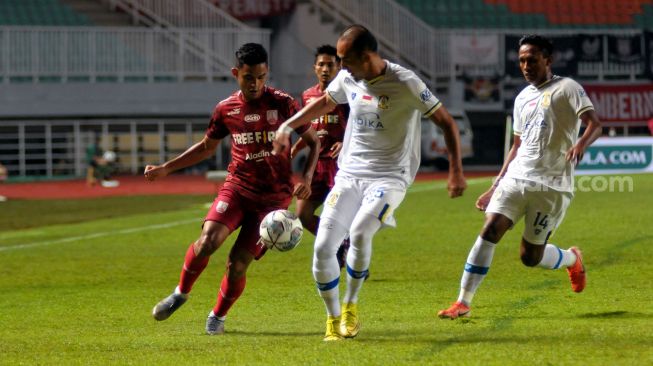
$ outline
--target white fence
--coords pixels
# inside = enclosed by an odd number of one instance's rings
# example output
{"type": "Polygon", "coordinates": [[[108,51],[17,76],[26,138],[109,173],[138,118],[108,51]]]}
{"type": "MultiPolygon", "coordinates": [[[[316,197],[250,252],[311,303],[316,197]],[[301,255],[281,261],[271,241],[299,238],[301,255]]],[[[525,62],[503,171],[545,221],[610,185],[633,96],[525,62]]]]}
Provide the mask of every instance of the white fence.
{"type": "MultiPolygon", "coordinates": [[[[201,140],[206,130],[207,118],[196,117],[179,119],[172,118],[158,119],[151,118],[135,119],[98,119],[53,121],[39,120],[17,121],[1,121],[0,126],[0,161],[7,167],[10,177],[38,176],[42,177],[65,176],[83,176],[87,165],[86,156],[86,148],[98,138],[102,149],[117,152],[117,166],[120,172],[135,174],[141,172],[146,164],[160,164],[184,151],[193,143],[201,140]]],[[[214,158],[206,161],[204,169],[226,169],[229,152],[229,139],[225,139],[218,149],[214,158]]]]}
{"type": "Polygon", "coordinates": [[[181,29],[167,30],[130,27],[0,27],[0,81],[6,82],[15,81],[64,81],[143,81],[200,79],[210,81],[216,78],[231,77],[230,70],[235,49],[247,42],[257,42],[269,47],[270,31],[250,28],[246,30],[228,29],[213,30],[195,29],[181,29]],[[216,62],[216,57],[224,61],[216,62]],[[202,50],[198,50],[199,43],[202,50]]]}

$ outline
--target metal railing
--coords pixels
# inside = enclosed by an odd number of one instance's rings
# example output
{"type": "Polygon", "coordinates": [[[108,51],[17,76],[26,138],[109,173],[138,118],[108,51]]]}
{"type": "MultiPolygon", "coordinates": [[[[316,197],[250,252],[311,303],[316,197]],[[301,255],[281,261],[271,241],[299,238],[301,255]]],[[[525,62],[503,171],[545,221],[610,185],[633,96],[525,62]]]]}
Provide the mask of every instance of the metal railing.
{"type": "Polygon", "coordinates": [[[100,80],[117,81],[154,81],[158,79],[182,81],[188,79],[201,79],[210,81],[216,78],[230,77],[231,63],[215,62],[215,56],[231,60],[234,50],[244,42],[256,42],[268,47],[270,34],[268,30],[250,29],[245,30],[231,29],[219,29],[213,30],[176,28],[172,31],[157,29],[126,27],[0,27],[0,81],[6,82],[17,81],[37,82],[44,81],[66,82],[71,81],[82,81],[95,82],[100,80]],[[198,51],[198,47],[212,52],[198,51]]]}
{"type": "Polygon", "coordinates": [[[373,32],[379,43],[379,51],[387,57],[393,59],[416,72],[426,81],[430,82],[434,87],[436,78],[450,76],[449,59],[449,38],[447,33],[437,32],[431,27],[402,6],[391,0],[368,0],[364,1],[352,0],[312,0],[312,3],[325,13],[330,15],[345,25],[356,23],[363,25],[373,32]]]}
{"type": "MultiPolygon", "coordinates": [[[[5,120],[0,123],[0,160],[7,169],[11,178],[30,177],[81,176],[85,174],[87,164],[86,149],[98,139],[103,150],[110,150],[116,152],[118,172],[136,174],[141,172],[146,164],[160,164],[178,155],[203,137],[206,129],[206,117],[156,119],[152,118],[64,120],[59,121],[39,120],[20,121],[14,120],[5,120]]],[[[228,137],[216,151],[215,157],[206,162],[204,169],[225,169],[228,163],[230,143],[228,137]]]]}
{"type": "Polygon", "coordinates": [[[205,0],[101,0],[106,3],[113,9],[119,9],[130,15],[135,22],[141,22],[150,26],[178,27],[183,28],[200,28],[217,29],[222,28],[251,29],[251,27],[241,22],[215,5],[205,0]]]}

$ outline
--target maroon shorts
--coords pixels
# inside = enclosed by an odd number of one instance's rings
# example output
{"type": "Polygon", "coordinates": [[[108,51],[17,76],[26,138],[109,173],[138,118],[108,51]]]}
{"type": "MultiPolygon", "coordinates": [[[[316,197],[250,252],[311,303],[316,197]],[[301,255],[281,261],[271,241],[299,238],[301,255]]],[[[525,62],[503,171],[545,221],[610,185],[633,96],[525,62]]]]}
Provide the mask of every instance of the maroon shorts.
{"type": "Polygon", "coordinates": [[[311,186],[311,194],[308,200],[313,201],[323,202],[331,189],[334,187],[334,179],[338,169],[337,163],[337,159],[326,158],[318,160],[311,186]]]}
{"type": "Polygon", "coordinates": [[[270,204],[266,202],[252,200],[245,197],[232,188],[228,188],[223,186],[220,190],[205,218],[205,221],[213,221],[221,223],[227,226],[231,232],[235,231],[238,227],[242,228],[233,246],[245,249],[251,253],[257,260],[265,254],[266,248],[258,243],[259,239],[259,227],[260,223],[266,214],[277,209],[287,209],[292,197],[289,197],[286,202],[279,204],[270,204]]]}

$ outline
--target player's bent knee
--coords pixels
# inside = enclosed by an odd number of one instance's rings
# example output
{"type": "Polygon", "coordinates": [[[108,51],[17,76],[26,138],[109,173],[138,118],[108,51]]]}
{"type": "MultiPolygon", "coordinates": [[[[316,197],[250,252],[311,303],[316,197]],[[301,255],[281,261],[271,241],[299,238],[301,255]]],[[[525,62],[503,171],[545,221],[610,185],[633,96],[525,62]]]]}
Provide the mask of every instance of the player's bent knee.
{"type": "Polygon", "coordinates": [[[335,255],[341,242],[346,237],[347,229],[335,220],[327,219],[321,219],[314,247],[314,257],[319,260],[328,259],[335,255]]]}
{"type": "Polygon", "coordinates": [[[534,267],[538,265],[541,260],[541,256],[540,258],[538,258],[534,256],[529,253],[522,253],[520,257],[521,257],[521,260],[524,265],[530,267],[534,267]]]}
{"type": "Polygon", "coordinates": [[[196,244],[198,249],[197,254],[200,256],[209,256],[213,254],[219,247],[220,243],[216,240],[207,235],[201,235],[196,244]]]}

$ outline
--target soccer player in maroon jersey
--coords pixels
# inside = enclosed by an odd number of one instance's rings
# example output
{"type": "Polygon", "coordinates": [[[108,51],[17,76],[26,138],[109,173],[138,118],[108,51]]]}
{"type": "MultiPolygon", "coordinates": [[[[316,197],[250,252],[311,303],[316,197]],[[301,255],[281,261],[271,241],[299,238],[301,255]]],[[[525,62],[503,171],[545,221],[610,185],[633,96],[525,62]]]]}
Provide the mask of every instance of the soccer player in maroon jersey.
{"type": "Polygon", "coordinates": [[[267,52],[260,44],[246,43],[236,53],[237,65],[231,70],[238,83],[239,89],[215,107],[204,139],[187,149],[184,153],[161,165],[146,165],[144,175],[150,181],[162,178],[175,171],[195,164],[213,155],[220,141],[230,135],[232,160],[228,168],[228,175],[206,216],[199,239],[191,244],[186,254],[178,285],[173,293],[158,303],[153,310],[155,320],[165,320],[186,301],[193,285],[207,265],[210,257],[233,231],[240,227],[240,232],[230,252],[215,306],[209,314],[206,323],[206,332],[211,335],[224,333],[224,322],[228,311],[245,289],[247,269],[253,259],[259,259],[267,249],[259,243],[259,225],[265,214],[277,209],[287,209],[293,195],[301,199],[309,198],[312,175],[318,158],[319,144],[315,131],[309,127],[297,131],[309,147],[310,151],[302,176],[293,187],[290,154],[270,155],[276,130],[281,123],[297,112],[299,107],[296,101],[286,93],[265,85],[268,74],[267,52]]]}
{"type": "MultiPolygon", "coordinates": [[[[336,106],[331,112],[312,120],[311,125],[316,130],[320,143],[320,151],[316,169],[311,185],[311,196],[306,199],[297,198],[296,211],[304,227],[316,236],[319,218],[315,213],[316,209],[320,207],[334,184],[334,178],[337,171],[337,157],[342,147],[342,143],[350,107],[346,104],[336,106]]],[[[315,54],[314,71],[318,80],[317,84],[305,90],[302,94],[302,102],[304,106],[323,95],[329,83],[333,80],[340,70],[340,59],[337,55],[335,47],[328,45],[318,47],[315,54]]],[[[347,237],[337,252],[339,267],[343,268],[350,241],[347,237]]],[[[291,157],[295,157],[297,153],[306,147],[306,143],[300,138],[291,150],[291,157]]]]}

